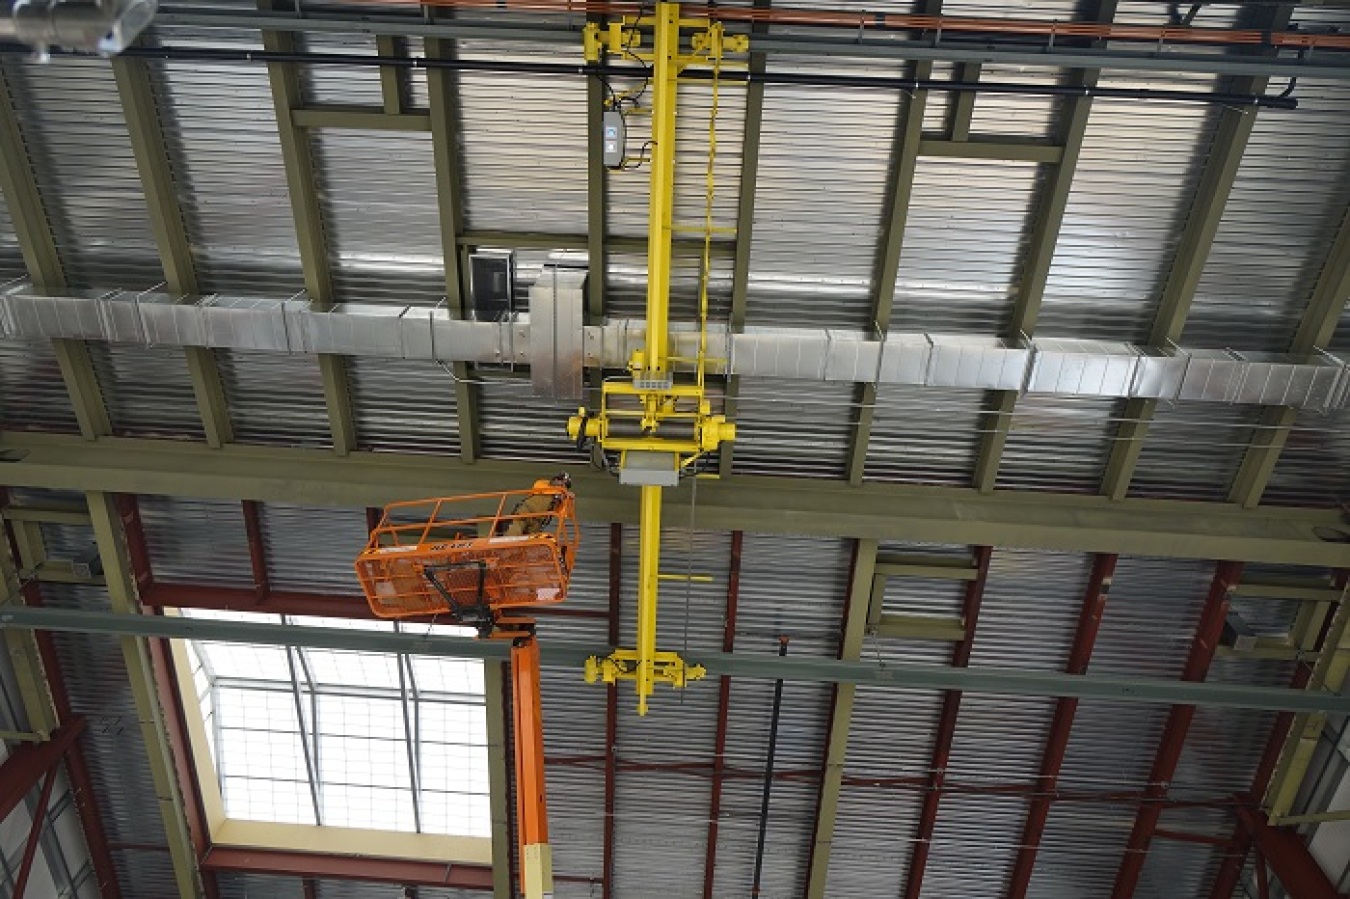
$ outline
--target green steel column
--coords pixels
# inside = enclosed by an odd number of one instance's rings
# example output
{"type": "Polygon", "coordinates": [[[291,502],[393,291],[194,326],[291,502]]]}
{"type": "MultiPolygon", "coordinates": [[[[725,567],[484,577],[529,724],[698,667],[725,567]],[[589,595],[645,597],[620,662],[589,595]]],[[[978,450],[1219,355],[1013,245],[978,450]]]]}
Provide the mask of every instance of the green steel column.
{"type": "MultiPolygon", "coordinates": [[[[179,894],[184,899],[200,899],[204,893],[173,758],[164,711],[161,704],[145,636],[126,635],[121,638],[122,651],[147,753],[179,894]]],[[[87,496],[93,529],[103,568],[114,618],[121,618],[133,624],[141,615],[122,520],[116,509],[112,493],[90,492],[87,496]]]]}

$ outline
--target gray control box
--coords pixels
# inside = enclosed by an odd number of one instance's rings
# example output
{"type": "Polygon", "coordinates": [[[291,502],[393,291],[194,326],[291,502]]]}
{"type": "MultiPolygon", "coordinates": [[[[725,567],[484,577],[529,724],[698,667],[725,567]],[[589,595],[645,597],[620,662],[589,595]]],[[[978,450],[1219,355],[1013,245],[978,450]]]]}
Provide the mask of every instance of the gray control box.
{"type": "Polygon", "coordinates": [[[608,168],[618,168],[622,167],[625,154],[626,134],[626,125],[623,114],[616,110],[611,110],[604,113],[602,119],[603,163],[608,168]]]}

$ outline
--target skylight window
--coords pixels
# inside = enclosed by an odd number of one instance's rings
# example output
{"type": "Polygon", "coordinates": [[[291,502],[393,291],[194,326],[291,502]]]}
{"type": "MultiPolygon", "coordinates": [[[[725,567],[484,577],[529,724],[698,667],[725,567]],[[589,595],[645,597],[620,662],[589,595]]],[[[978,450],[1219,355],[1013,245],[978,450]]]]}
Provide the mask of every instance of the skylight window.
{"type": "MultiPolygon", "coordinates": [[[[186,653],[226,817],[231,820],[339,827],[469,837],[490,837],[487,729],[483,667],[479,661],[316,649],[191,641],[186,653]]],[[[395,623],[192,611],[190,617],[243,621],[277,620],[294,627],[315,626],[388,631],[400,626],[395,623]]],[[[418,632],[466,635],[467,629],[418,624],[418,632]]]]}

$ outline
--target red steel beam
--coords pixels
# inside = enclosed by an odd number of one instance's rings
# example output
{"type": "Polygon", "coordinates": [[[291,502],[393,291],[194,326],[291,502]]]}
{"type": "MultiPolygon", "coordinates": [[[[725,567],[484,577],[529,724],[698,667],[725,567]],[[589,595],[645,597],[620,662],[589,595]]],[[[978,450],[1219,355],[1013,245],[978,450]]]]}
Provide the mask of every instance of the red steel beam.
{"type": "MultiPolygon", "coordinates": [[[[1043,755],[1038,778],[1038,787],[1044,792],[1030,802],[1016,860],[1007,895],[1009,899],[1023,899],[1029,886],[1041,841],[1058,784],[1058,776],[1065,757],[1079,700],[1073,697],[1063,697],[1058,700],[1043,755]]],[[[1086,672],[1099,630],[1117,560],[1116,555],[1098,554],[1094,559],[1089,582],[1081,609],[1074,640],[1065,669],[1067,674],[1082,674],[1086,672]]]]}
{"type": "Polygon", "coordinates": [[[6,818],[23,800],[31,789],[37,785],[42,777],[57,766],[84,730],[85,722],[83,718],[76,717],[65,723],[52,734],[51,738],[41,743],[24,744],[15,749],[0,767],[0,820],[6,818]]]}
{"type": "Polygon", "coordinates": [[[1271,827],[1260,812],[1248,807],[1239,807],[1237,813],[1240,824],[1251,836],[1259,857],[1264,859],[1292,899],[1338,899],[1340,894],[1317,862],[1310,853],[1306,844],[1299,834],[1291,828],[1271,827]]]}
{"type": "Polygon", "coordinates": [[[261,605],[267,602],[271,593],[270,581],[260,515],[260,505],[257,501],[243,500],[241,506],[248,546],[253,582],[253,592],[257,603],[261,605]]]}
{"type": "MultiPolygon", "coordinates": [[[[606,720],[604,774],[604,810],[601,888],[604,899],[614,899],[613,880],[616,827],[618,691],[617,683],[610,683],[606,691],[606,720]]],[[[608,639],[611,646],[617,646],[619,641],[619,618],[622,578],[622,525],[615,523],[610,526],[609,559],[609,616],[608,639]]]]}
{"type": "MultiPolygon", "coordinates": [[[[704,899],[713,899],[722,790],[726,771],[725,756],[729,719],[730,677],[720,676],[718,714],[712,768],[712,780],[708,831],[706,844],[703,895],[704,899]]],[[[741,564],[743,549],[743,531],[733,531],[731,538],[731,548],[722,652],[731,653],[734,648],[741,564]]]]}
{"type": "Polygon", "coordinates": [[[213,846],[201,862],[204,870],[215,872],[240,872],[299,878],[338,879],[491,892],[493,886],[492,868],[484,865],[465,865],[428,861],[296,852],[277,849],[213,846]]]}
{"type": "MultiPolygon", "coordinates": [[[[905,882],[905,899],[919,899],[936,825],[940,801],[960,708],[962,691],[948,690],[944,698],[918,828],[905,882]]],[[[951,665],[955,668],[968,667],[990,563],[991,547],[984,546],[975,548],[976,577],[967,583],[963,606],[964,638],[954,646],[951,665]]]]}
{"type": "Polygon", "coordinates": [[[45,825],[52,791],[55,784],[60,758],[49,770],[44,780],[29,832],[13,892],[13,899],[24,899],[28,882],[36,856],[42,831],[45,825]]]}
{"type": "MultiPolygon", "coordinates": [[[[1220,641],[1231,594],[1241,576],[1242,564],[1234,562],[1220,562],[1211,583],[1182,675],[1182,681],[1198,682],[1205,679],[1220,641]]],[[[1148,798],[1166,799],[1170,782],[1175,774],[1195,712],[1195,705],[1173,705],[1171,709],[1158,747],[1145,791],[1148,798]]],[[[1113,899],[1129,899],[1134,895],[1149,847],[1163,810],[1161,804],[1146,802],[1138,811],[1113,888],[1113,899]]]]}
{"type": "MultiPolygon", "coordinates": [[[[1251,804],[1259,803],[1267,790],[1288,733],[1294,722],[1294,713],[1284,712],[1277,715],[1254,778],[1249,797],[1251,804]]],[[[1238,822],[1232,840],[1233,849],[1225,858],[1216,877],[1211,893],[1212,899],[1230,899],[1238,884],[1251,844],[1251,833],[1238,822]]],[[[1290,683],[1290,689],[1304,689],[1310,680],[1311,666],[1304,661],[1297,666],[1290,683]]],[[[1321,648],[1331,623],[1331,615],[1327,615],[1315,646],[1321,648]]],[[[1343,589],[1350,574],[1345,570],[1336,571],[1333,583],[1343,589]]]]}

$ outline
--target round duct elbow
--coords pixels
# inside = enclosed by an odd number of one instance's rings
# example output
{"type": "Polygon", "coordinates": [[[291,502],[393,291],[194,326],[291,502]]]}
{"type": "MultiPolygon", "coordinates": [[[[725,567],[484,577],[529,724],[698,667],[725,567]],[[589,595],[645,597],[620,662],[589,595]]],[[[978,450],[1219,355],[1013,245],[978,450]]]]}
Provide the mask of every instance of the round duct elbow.
{"type": "Polygon", "coordinates": [[[118,54],[128,47],[151,21],[157,10],[157,0],[15,0],[9,11],[8,20],[0,26],[0,32],[30,46],[42,56],[52,46],[108,56],[118,54]]]}

